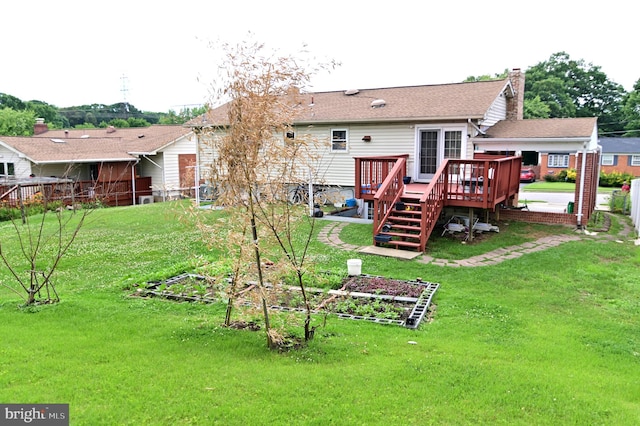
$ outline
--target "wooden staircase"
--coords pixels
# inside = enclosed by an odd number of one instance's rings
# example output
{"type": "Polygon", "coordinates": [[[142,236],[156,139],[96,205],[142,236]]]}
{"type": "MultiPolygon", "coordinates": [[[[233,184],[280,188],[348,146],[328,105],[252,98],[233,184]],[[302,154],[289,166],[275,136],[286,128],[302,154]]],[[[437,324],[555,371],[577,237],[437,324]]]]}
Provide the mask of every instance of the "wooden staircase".
{"type": "Polygon", "coordinates": [[[373,235],[374,245],[392,248],[424,252],[429,238],[446,206],[458,208],[465,207],[471,209],[495,209],[498,204],[507,202],[518,193],[521,157],[517,156],[491,159],[444,159],[428,183],[418,185],[420,189],[407,187],[405,182],[407,157],[399,155],[388,157],[356,157],[356,197],[373,203],[373,235]]]}
{"type": "Polygon", "coordinates": [[[379,246],[389,246],[398,249],[404,248],[408,249],[421,251],[421,228],[423,212],[421,206],[419,194],[403,194],[399,201],[393,205],[391,212],[381,230],[374,238],[375,244],[379,246]]]}

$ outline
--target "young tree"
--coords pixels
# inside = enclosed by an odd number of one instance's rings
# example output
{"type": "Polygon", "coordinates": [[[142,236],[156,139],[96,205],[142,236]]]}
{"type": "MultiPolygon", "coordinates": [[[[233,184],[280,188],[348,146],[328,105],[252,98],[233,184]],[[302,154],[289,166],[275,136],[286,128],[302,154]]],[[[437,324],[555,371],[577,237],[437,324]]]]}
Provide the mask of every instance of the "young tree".
{"type": "MultiPolygon", "coordinates": [[[[253,270],[243,274],[236,270],[232,282],[238,286],[237,278],[245,279],[251,271],[254,275],[264,319],[268,347],[276,348],[282,340],[281,334],[271,326],[267,292],[276,279],[293,271],[306,306],[305,339],[312,339],[311,308],[306,290],[304,277],[307,271],[308,251],[314,220],[304,207],[288,204],[288,184],[306,181],[315,174],[318,157],[313,146],[315,142],[309,135],[294,134],[292,126],[298,116],[306,112],[306,105],[301,99],[301,90],[308,84],[311,73],[302,59],[268,52],[261,43],[243,42],[236,46],[223,45],[226,58],[219,81],[214,83],[214,98],[229,101],[206,117],[212,126],[200,128],[201,138],[207,140],[207,149],[212,155],[209,166],[202,174],[219,189],[216,203],[226,207],[229,220],[217,224],[229,230],[230,220],[234,221],[235,237],[227,239],[227,250],[241,258],[253,254],[253,270]],[[272,262],[263,258],[275,245],[284,261],[272,262]]],[[[318,65],[315,71],[335,64],[318,65]]],[[[233,285],[230,299],[233,300],[233,285]]]]}
{"type": "Polygon", "coordinates": [[[0,284],[22,297],[26,306],[38,303],[52,303],[60,301],[53,278],[60,262],[74,242],[92,209],[83,208],[77,211],[77,205],[68,210],[60,200],[54,200],[54,192],[41,185],[16,185],[13,190],[17,196],[18,203],[17,207],[21,212],[20,217],[11,219],[14,232],[12,238],[7,237],[0,240],[0,259],[14,279],[12,283],[0,282],[0,284]],[[13,251],[7,250],[8,246],[18,249],[13,251]]]}

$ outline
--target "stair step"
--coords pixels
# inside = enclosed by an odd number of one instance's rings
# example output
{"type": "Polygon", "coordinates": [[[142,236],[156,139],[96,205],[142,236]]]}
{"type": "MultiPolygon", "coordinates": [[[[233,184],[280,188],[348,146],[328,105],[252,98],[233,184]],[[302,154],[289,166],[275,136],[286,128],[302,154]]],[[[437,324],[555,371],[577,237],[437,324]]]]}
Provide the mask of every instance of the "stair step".
{"type": "Polygon", "coordinates": [[[401,215],[401,217],[410,216],[419,216],[423,213],[419,210],[399,210],[393,209],[392,212],[396,215],[401,215]]]}
{"type": "Polygon", "coordinates": [[[409,224],[408,225],[402,224],[392,224],[391,227],[393,229],[416,230],[415,231],[419,232],[420,230],[420,226],[417,226],[409,224]]]}
{"type": "Polygon", "coordinates": [[[420,218],[405,216],[400,216],[390,215],[387,219],[391,222],[397,221],[398,222],[402,221],[416,223],[420,223],[421,219],[420,218]]]}
{"type": "Polygon", "coordinates": [[[420,244],[419,242],[406,241],[398,240],[392,240],[384,244],[394,245],[398,247],[398,246],[414,248],[419,248],[420,244]]]}
{"type": "Polygon", "coordinates": [[[398,232],[384,232],[378,235],[395,237],[402,238],[408,238],[415,239],[420,237],[420,234],[414,234],[398,232]]]}

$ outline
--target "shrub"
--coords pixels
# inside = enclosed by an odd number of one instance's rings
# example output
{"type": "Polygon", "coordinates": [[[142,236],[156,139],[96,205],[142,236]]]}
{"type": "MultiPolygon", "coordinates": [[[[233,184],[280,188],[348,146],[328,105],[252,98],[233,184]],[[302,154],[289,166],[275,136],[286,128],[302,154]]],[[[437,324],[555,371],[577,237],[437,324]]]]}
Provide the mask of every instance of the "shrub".
{"type": "Polygon", "coordinates": [[[623,173],[616,171],[609,173],[602,171],[600,171],[599,185],[605,187],[621,187],[625,181],[630,182],[635,177],[629,173],[623,173]]]}
{"type": "Polygon", "coordinates": [[[577,173],[575,169],[569,169],[567,170],[560,170],[557,174],[552,171],[547,174],[543,177],[546,182],[570,182],[574,183],[576,181],[576,177],[577,173]]]}
{"type": "Polygon", "coordinates": [[[559,180],[557,175],[549,173],[544,176],[544,180],[547,182],[558,182],[559,180]]]}

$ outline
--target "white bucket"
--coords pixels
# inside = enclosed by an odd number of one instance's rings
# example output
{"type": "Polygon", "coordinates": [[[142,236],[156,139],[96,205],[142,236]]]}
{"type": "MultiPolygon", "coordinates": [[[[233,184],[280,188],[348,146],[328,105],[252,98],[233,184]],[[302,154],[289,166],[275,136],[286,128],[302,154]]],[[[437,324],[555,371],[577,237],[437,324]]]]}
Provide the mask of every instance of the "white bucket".
{"type": "Polygon", "coordinates": [[[351,259],[347,260],[348,271],[348,275],[353,276],[357,275],[361,275],[361,271],[362,261],[361,259],[351,259]]]}

